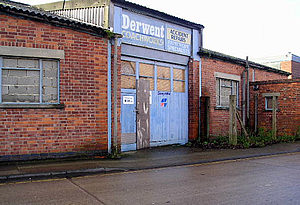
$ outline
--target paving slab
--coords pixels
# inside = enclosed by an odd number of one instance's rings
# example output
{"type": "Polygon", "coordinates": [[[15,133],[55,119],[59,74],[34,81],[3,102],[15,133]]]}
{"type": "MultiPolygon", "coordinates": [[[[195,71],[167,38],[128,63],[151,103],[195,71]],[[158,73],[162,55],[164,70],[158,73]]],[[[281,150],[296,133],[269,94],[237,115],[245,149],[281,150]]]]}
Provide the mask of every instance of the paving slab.
{"type": "Polygon", "coordinates": [[[231,160],[270,155],[296,152],[300,152],[300,141],[293,143],[285,143],[268,146],[261,148],[239,149],[212,149],[204,150],[200,148],[195,148],[176,145],[152,148],[148,149],[123,153],[121,159],[103,159],[93,158],[82,160],[44,160],[32,162],[20,162],[4,164],[5,163],[0,164],[0,182],[4,183],[5,182],[23,180],[30,180],[42,178],[72,177],[85,175],[136,170],[185,165],[218,161],[231,160]]]}

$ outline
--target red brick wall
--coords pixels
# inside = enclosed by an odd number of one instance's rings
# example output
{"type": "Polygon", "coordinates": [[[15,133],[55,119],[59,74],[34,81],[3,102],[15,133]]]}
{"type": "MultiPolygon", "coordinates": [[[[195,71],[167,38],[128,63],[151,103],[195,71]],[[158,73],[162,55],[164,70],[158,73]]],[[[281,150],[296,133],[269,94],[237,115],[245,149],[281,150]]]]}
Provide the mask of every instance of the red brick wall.
{"type": "Polygon", "coordinates": [[[263,128],[267,131],[270,131],[272,128],[272,111],[265,111],[265,97],[262,96],[263,93],[280,93],[280,96],[278,98],[278,106],[279,110],[277,113],[277,135],[294,135],[300,127],[300,80],[292,79],[290,80],[267,81],[251,83],[251,86],[256,85],[258,88],[258,90],[251,89],[251,124],[254,128],[254,98],[255,94],[258,94],[258,127],[263,128]]]}
{"type": "Polygon", "coordinates": [[[300,78],[300,63],[298,62],[292,61],[292,78],[300,78]]]}
{"type": "MultiPolygon", "coordinates": [[[[242,73],[245,67],[232,63],[206,57],[202,57],[202,96],[210,96],[210,113],[209,128],[210,126],[209,134],[212,136],[227,135],[229,127],[229,110],[222,110],[216,109],[216,83],[215,72],[219,72],[241,76],[241,80],[239,86],[240,91],[239,92],[239,102],[240,108],[242,105],[242,73]]],[[[262,70],[255,69],[255,80],[257,80],[285,79],[288,76],[281,75],[273,72],[269,72],[262,70]]],[[[250,68],[249,77],[251,82],[253,77],[253,70],[254,69],[250,68]]]]}
{"type": "MultiPolygon", "coordinates": [[[[93,151],[107,151],[108,118],[107,117],[107,71],[108,67],[107,62],[107,39],[80,32],[65,28],[58,27],[38,22],[16,18],[4,15],[0,15],[1,28],[0,29],[0,46],[12,46],[33,48],[56,49],[65,50],[65,59],[60,61],[60,102],[66,105],[64,109],[0,109],[0,156],[37,154],[64,153],[70,152],[93,151]]],[[[120,100],[118,106],[120,114],[120,100]]],[[[120,50],[118,54],[120,57],[120,50]]]]}
{"type": "Polygon", "coordinates": [[[189,107],[189,111],[188,120],[189,124],[188,126],[189,132],[189,140],[193,141],[196,140],[199,135],[198,129],[199,121],[199,61],[194,61],[196,60],[191,59],[189,63],[189,88],[188,93],[189,97],[188,101],[189,107]]]}

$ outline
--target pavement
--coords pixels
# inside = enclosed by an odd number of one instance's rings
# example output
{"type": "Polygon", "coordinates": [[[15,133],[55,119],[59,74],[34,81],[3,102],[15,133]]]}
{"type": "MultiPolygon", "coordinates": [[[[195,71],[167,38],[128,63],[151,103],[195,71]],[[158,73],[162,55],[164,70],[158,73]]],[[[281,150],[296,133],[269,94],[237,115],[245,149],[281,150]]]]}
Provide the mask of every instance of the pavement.
{"type": "Polygon", "coordinates": [[[282,154],[300,152],[300,142],[276,144],[260,148],[238,149],[212,149],[204,150],[200,148],[195,148],[176,145],[146,149],[137,151],[122,153],[122,157],[119,159],[112,159],[96,157],[85,159],[70,159],[44,160],[24,162],[18,162],[0,163],[0,183],[6,183],[18,181],[22,181],[57,178],[70,178],[80,176],[95,174],[101,174],[131,171],[178,166],[233,160],[282,154]]]}

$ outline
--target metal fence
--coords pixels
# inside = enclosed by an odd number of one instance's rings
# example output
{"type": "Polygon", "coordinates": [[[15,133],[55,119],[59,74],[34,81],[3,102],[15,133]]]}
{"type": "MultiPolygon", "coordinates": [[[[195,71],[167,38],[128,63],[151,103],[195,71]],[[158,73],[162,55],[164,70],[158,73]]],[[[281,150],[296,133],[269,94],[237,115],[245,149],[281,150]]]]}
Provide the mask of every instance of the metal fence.
{"type": "Polygon", "coordinates": [[[85,23],[97,26],[104,27],[105,27],[105,7],[103,6],[101,6],[96,7],[82,8],[68,9],[64,9],[51,11],[54,13],[58,15],[62,16],[75,20],[85,23]]]}

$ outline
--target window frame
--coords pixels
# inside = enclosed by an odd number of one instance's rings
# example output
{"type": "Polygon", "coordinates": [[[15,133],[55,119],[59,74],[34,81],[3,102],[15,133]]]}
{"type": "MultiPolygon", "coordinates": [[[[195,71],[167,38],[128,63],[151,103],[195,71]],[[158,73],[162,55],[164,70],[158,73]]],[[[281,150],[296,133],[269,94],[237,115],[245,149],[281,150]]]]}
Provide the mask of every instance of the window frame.
{"type": "Polygon", "coordinates": [[[268,108],[268,100],[266,99],[270,98],[273,99],[274,96],[276,100],[276,105],[277,103],[276,107],[277,107],[276,111],[279,111],[279,103],[278,99],[280,95],[280,93],[263,93],[262,95],[264,98],[265,104],[264,108],[265,106],[265,111],[273,111],[272,105],[271,108],[268,108]]]}
{"type": "Polygon", "coordinates": [[[173,83],[172,82],[173,86],[173,89],[172,87],[173,92],[178,93],[185,93],[186,91],[186,80],[187,76],[186,75],[186,70],[188,70],[184,67],[172,67],[172,77],[173,81],[172,79],[173,83]],[[184,83],[184,92],[177,92],[173,91],[175,90],[174,82],[180,82],[184,83]],[[174,77],[174,69],[182,70],[184,74],[184,80],[176,79],[174,77]]]}
{"type": "Polygon", "coordinates": [[[8,56],[4,55],[0,55],[0,108],[14,108],[14,106],[18,106],[19,105],[24,107],[25,108],[35,108],[31,106],[36,106],[36,108],[51,108],[52,107],[47,107],[47,105],[51,106],[52,105],[60,105],[58,106],[53,106],[56,108],[63,108],[64,106],[60,104],[60,59],[56,58],[49,58],[39,57],[31,56],[33,57],[26,56],[22,56],[16,55],[18,56],[10,55],[8,56]],[[27,70],[35,71],[39,71],[40,76],[39,77],[39,102],[3,102],[2,97],[2,76],[3,70],[22,70],[29,71],[27,70]],[[43,102],[43,61],[56,61],[57,63],[57,98],[56,102],[43,102]],[[3,67],[3,58],[13,58],[30,59],[34,59],[38,60],[39,64],[39,68],[10,68],[3,67]]]}
{"type": "MultiPolygon", "coordinates": [[[[219,90],[218,94],[216,90],[216,98],[218,98],[218,100],[219,104],[218,105],[216,100],[216,107],[219,108],[229,108],[229,104],[228,106],[222,106],[221,99],[221,93],[222,87],[225,88],[230,88],[231,90],[231,96],[233,93],[233,87],[234,89],[233,82],[237,83],[236,84],[236,89],[235,87],[236,91],[235,90],[236,94],[236,107],[239,108],[239,84],[240,84],[238,80],[228,79],[226,78],[216,77],[216,83],[218,80],[219,84],[219,88],[218,92],[219,90]],[[225,80],[230,81],[230,86],[222,86],[222,80],[225,80]]],[[[217,83],[216,84],[217,86],[217,83]]],[[[228,97],[229,99],[229,96],[228,97]]]]}
{"type": "Polygon", "coordinates": [[[151,62],[145,61],[140,61],[136,60],[138,61],[134,61],[137,62],[138,66],[138,72],[136,72],[137,79],[144,78],[142,79],[146,79],[148,78],[153,80],[153,90],[151,90],[151,80],[150,83],[150,91],[155,91],[156,87],[156,64],[151,62]],[[139,74],[141,73],[140,69],[141,71],[141,64],[149,65],[153,66],[153,76],[147,75],[143,75],[139,74]]]}
{"type": "Polygon", "coordinates": [[[171,81],[173,72],[172,73],[173,67],[159,64],[154,65],[156,66],[156,76],[157,84],[156,82],[157,91],[160,92],[172,92],[172,85],[171,81]],[[169,76],[169,78],[159,77],[158,71],[159,67],[161,67],[168,68],[169,76]],[[169,81],[169,90],[159,90],[158,86],[159,82],[157,81],[160,81],[158,80],[169,81]]]}

